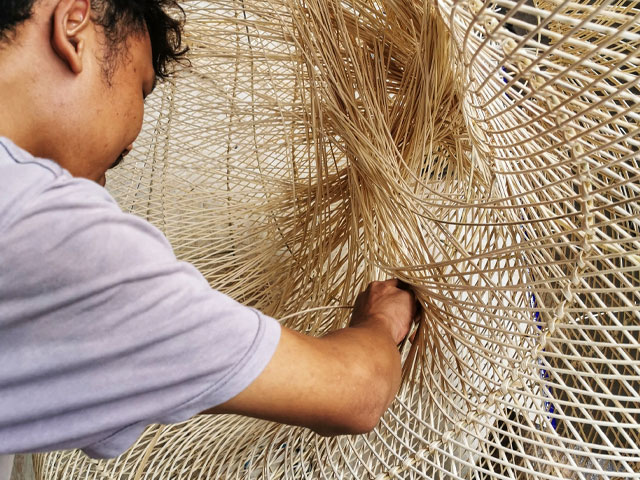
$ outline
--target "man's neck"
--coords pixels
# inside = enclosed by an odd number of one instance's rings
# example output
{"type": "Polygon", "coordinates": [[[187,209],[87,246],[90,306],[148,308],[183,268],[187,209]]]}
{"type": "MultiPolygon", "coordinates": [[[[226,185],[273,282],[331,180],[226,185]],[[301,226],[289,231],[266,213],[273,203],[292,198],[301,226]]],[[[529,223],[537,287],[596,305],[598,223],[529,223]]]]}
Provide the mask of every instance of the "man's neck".
{"type": "Polygon", "coordinates": [[[12,64],[12,59],[6,50],[0,50],[0,69],[3,73],[0,77],[0,113],[0,135],[14,139],[18,136],[18,130],[23,119],[16,118],[16,113],[22,109],[23,93],[22,89],[18,87],[16,80],[18,73],[12,64]]]}
{"type": "Polygon", "coordinates": [[[37,156],[46,156],[46,145],[52,143],[56,134],[48,125],[52,125],[51,120],[54,116],[58,106],[54,100],[53,93],[56,88],[55,80],[48,57],[52,53],[44,53],[42,46],[48,44],[48,31],[37,28],[36,20],[32,19],[19,27],[0,49],[0,131],[0,135],[11,139],[15,144],[37,156]]]}
{"type": "Polygon", "coordinates": [[[40,128],[34,115],[38,93],[38,88],[36,84],[39,80],[36,73],[27,65],[26,59],[27,53],[24,46],[12,46],[0,49],[0,71],[3,72],[0,78],[0,135],[9,138],[16,144],[24,149],[33,153],[37,147],[35,143],[39,137],[33,133],[40,128]]]}

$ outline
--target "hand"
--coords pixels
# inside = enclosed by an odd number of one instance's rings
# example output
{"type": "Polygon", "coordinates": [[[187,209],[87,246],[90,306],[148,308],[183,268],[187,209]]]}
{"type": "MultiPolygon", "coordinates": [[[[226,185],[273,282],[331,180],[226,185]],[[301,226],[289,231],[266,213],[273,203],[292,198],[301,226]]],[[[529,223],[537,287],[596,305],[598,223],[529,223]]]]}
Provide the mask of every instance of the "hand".
{"type": "Polygon", "coordinates": [[[413,292],[397,279],[370,283],[366,290],[359,294],[355,303],[350,326],[354,327],[363,326],[373,326],[386,330],[393,340],[395,344],[399,344],[406,336],[417,313],[417,304],[413,292]]]}

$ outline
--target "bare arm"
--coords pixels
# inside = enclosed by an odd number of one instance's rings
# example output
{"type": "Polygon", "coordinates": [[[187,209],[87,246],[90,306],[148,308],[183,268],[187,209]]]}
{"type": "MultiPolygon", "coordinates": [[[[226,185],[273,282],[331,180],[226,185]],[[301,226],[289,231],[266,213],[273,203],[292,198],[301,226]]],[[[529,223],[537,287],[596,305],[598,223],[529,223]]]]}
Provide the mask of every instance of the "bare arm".
{"type": "Polygon", "coordinates": [[[407,333],[414,314],[414,300],[410,293],[396,288],[396,280],[374,282],[357,299],[350,327],[333,332],[321,338],[309,337],[283,327],[280,342],[272,359],[260,376],[245,390],[228,402],[204,413],[236,413],[310,428],[321,434],[328,435],[366,432],[372,430],[393,399],[400,383],[401,367],[397,345],[407,333]]]}

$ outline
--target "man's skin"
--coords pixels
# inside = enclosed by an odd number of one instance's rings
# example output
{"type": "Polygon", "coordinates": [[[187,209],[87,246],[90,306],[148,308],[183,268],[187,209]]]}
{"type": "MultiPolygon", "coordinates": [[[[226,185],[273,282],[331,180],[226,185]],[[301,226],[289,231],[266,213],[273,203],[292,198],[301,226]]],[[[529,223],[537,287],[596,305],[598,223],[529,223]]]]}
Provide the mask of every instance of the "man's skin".
{"type": "MultiPolygon", "coordinates": [[[[125,50],[111,75],[105,75],[105,49],[109,48],[101,28],[91,21],[89,0],[41,0],[35,4],[32,18],[19,26],[14,35],[0,45],[0,133],[35,156],[53,159],[76,176],[91,179],[104,185],[106,170],[129,151],[141,128],[145,98],[153,89],[155,80],[148,34],[130,35],[125,50]]],[[[406,335],[416,311],[412,294],[398,287],[396,279],[383,282],[374,282],[357,299],[350,327],[336,331],[321,338],[309,337],[283,327],[280,341],[273,357],[265,369],[251,385],[233,399],[208,411],[207,413],[237,413],[307,427],[326,435],[367,432],[373,429],[397,392],[401,376],[401,365],[397,345],[406,335]]]]}

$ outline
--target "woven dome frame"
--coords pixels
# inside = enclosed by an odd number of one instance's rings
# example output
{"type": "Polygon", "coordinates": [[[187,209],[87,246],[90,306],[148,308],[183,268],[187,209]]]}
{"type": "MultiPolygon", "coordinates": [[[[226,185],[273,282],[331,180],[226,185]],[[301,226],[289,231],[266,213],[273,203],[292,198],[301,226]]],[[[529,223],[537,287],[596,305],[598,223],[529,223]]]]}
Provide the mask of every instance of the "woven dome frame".
{"type": "Polygon", "coordinates": [[[348,324],[352,299],[371,280],[397,276],[413,286],[424,309],[413,343],[403,344],[404,380],[399,394],[372,434],[324,439],[304,429],[235,416],[200,416],[176,426],[151,426],[130,450],[114,461],[94,461],[75,451],[37,456],[36,469],[40,479],[299,478],[567,479],[640,478],[640,3],[636,0],[389,0],[236,0],[228,2],[184,0],[191,62],[148,98],[145,125],[132,153],[108,178],[108,187],[124,210],[144,217],[164,231],[179,257],[196,265],[213,286],[303,332],[316,336],[348,324]]]}

